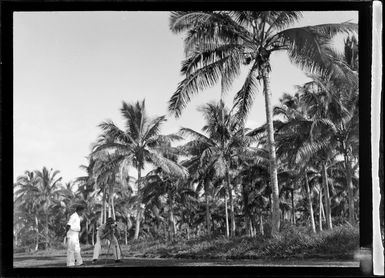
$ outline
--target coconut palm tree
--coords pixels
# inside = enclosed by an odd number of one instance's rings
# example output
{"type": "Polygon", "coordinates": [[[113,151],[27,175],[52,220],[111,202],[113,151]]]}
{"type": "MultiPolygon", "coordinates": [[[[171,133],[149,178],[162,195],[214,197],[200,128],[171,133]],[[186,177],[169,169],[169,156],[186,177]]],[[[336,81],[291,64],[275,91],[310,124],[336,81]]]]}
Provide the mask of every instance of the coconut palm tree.
{"type": "MultiPolygon", "coordinates": [[[[307,151],[314,152],[314,147],[318,145],[325,153],[329,153],[337,151],[344,157],[346,176],[346,181],[349,203],[349,223],[355,224],[354,211],[354,200],[352,178],[352,161],[358,159],[358,87],[347,86],[339,80],[337,82],[317,76],[312,76],[313,81],[306,84],[303,87],[304,92],[303,97],[305,105],[308,107],[308,116],[313,119],[313,123],[310,134],[311,135],[312,147],[307,151]]],[[[326,169],[326,165],[321,166],[326,169]]]]}
{"type": "Polygon", "coordinates": [[[306,70],[323,72],[334,75],[341,74],[340,67],[334,60],[330,49],[327,44],[334,35],[341,32],[357,31],[357,25],[352,23],[330,24],[293,28],[287,28],[301,18],[301,12],[292,11],[180,11],[171,13],[170,20],[170,29],[175,33],[186,32],[185,43],[186,60],[183,62],[181,71],[186,77],[179,85],[169,102],[169,110],[177,116],[181,114],[182,109],[186,106],[192,95],[221,81],[223,88],[228,89],[236,77],[240,74],[242,64],[248,65],[249,71],[244,84],[235,97],[235,101],[238,106],[238,117],[244,120],[252,104],[253,97],[258,89],[258,83],[262,80],[265,103],[269,145],[271,185],[273,190],[273,233],[278,232],[279,228],[279,193],[273,127],[270,82],[270,74],[271,70],[270,59],[271,54],[280,51],[286,51],[291,61],[306,70]]]}
{"type": "Polygon", "coordinates": [[[303,161],[296,160],[299,150],[303,144],[309,140],[309,134],[312,124],[312,122],[307,118],[307,114],[306,108],[301,101],[301,97],[299,93],[297,93],[293,96],[284,94],[280,100],[280,105],[275,107],[274,108],[274,115],[281,119],[276,121],[279,128],[276,133],[277,151],[278,156],[285,165],[286,168],[294,171],[297,178],[297,182],[303,182],[305,186],[305,191],[307,195],[308,207],[313,232],[316,232],[314,217],[312,197],[312,193],[309,186],[308,177],[309,160],[303,161]]]}
{"type": "Polygon", "coordinates": [[[176,209],[178,205],[178,200],[187,201],[187,195],[194,196],[195,192],[186,186],[187,182],[165,173],[160,167],[149,172],[145,177],[143,181],[144,186],[143,190],[144,200],[147,206],[151,209],[157,219],[160,215],[155,211],[161,211],[162,206],[167,207],[168,216],[169,237],[171,241],[175,237],[177,233],[176,209]],[[162,204],[161,198],[162,196],[166,197],[166,204],[162,204]]]}
{"type": "Polygon", "coordinates": [[[223,180],[225,179],[217,178],[214,182],[214,187],[215,189],[214,193],[214,197],[218,197],[220,199],[221,196],[223,199],[225,215],[225,223],[226,237],[229,237],[230,235],[228,208],[227,195],[227,183],[223,180]]]}
{"type": "MultiPolygon", "coordinates": [[[[326,124],[330,121],[324,121],[318,118],[312,117],[312,111],[318,111],[316,106],[310,107],[306,101],[306,95],[297,93],[294,97],[285,94],[281,100],[281,106],[274,108],[274,113],[282,119],[277,126],[279,126],[276,133],[277,143],[277,152],[282,161],[286,161],[287,166],[300,173],[305,176],[305,186],[307,175],[308,167],[312,162],[321,159],[321,164],[323,176],[323,188],[324,188],[326,216],[328,228],[331,228],[331,214],[330,205],[329,186],[327,182],[326,162],[332,155],[335,148],[335,144],[330,144],[329,137],[327,131],[330,127],[326,124]],[[314,133],[317,133],[317,139],[315,140],[314,133]]],[[[311,200],[310,196],[311,192],[307,190],[308,194],[309,210],[312,210],[311,200]]],[[[313,232],[315,228],[313,218],[311,218],[313,232]]]]}
{"type": "MultiPolygon", "coordinates": [[[[147,116],[144,99],[142,102],[137,102],[133,104],[122,103],[121,113],[125,120],[125,129],[121,129],[111,121],[106,121],[100,124],[105,136],[112,138],[113,142],[107,141],[106,143],[96,147],[93,152],[93,156],[98,157],[102,157],[109,153],[111,160],[117,165],[124,165],[126,166],[133,165],[137,171],[138,200],[137,209],[135,239],[138,239],[139,235],[141,216],[143,208],[142,199],[142,171],[146,162],[148,162],[160,167],[166,172],[184,177],[188,174],[186,170],[160,154],[165,149],[161,145],[165,142],[169,142],[179,139],[179,136],[165,135],[160,135],[160,127],[166,120],[165,115],[151,119],[147,116]]],[[[123,169],[127,172],[127,166],[123,169]]]]}
{"type": "Polygon", "coordinates": [[[60,182],[62,179],[62,177],[56,177],[61,172],[57,170],[53,171],[52,167],[49,171],[46,167],[43,167],[42,171],[37,170],[35,171],[36,179],[38,180],[37,191],[38,189],[37,196],[37,201],[40,205],[43,212],[45,216],[45,247],[47,250],[49,243],[49,225],[50,211],[53,204],[54,206],[54,201],[57,196],[60,182]]]}
{"type": "MultiPolygon", "coordinates": [[[[75,183],[78,183],[78,188],[84,195],[90,194],[96,189],[95,180],[95,176],[93,172],[93,170],[96,161],[91,158],[93,157],[87,157],[88,161],[88,165],[80,165],[79,168],[85,171],[87,175],[75,178],[75,183]]],[[[87,198],[87,196],[84,197],[87,198]]]]}
{"type": "Polygon", "coordinates": [[[202,113],[205,119],[205,124],[202,130],[206,135],[188,128],[181,128],[179,132],[182,135],[188,135],[194,139],[181,147],[186,153],[192,155],[192,159],[198,163],[197,172],[201,177],[207,195],[209,190],[208,188],[212,181],[203,177],[204,176],[212,177],[212,175],[205,173],[212,170],[216,177],[225,179],[230,203],[230,211],[231,233],[233,236],[235,232],[234,203],[233,202],[233,191],[231,183],[231,175],[230,171],[233,159],[246,151],[253,151],[247,147],[250,142],[250,138],[244,135],[244,129],[235,119],[233,115],[233,110],[229,111],[225,106],[223,100],[218,103],[209,103],[198,108],[202,113]]]}
{"type": "Polygon", "coordinates": [[[271,196],[272,192],[269,186],[269,174],[268,169],[269,165],[268,154],[268,150],[261,148],[258,156],[255,156],[243,161],[242,170],[240,174],[242,182],[244,198],[244,209],[248,211],[253,229],[257,231],[257,222],[259,222],[259,230],[261,235],[264,235],[263,221],[264,215],[271,214],[271,196]]]}
{"type": "Polygon", "coordinates": [[[134,205],[136,202],[133,195],[134,191],[133,189],[133,185],[136,184],[136,180],[134,177],[130,176],[122,178],[123,174],[119,174],[119,181],[120,181],[117,185],[115,189],[116,199],[115,205],[116,217],[122,220],[123,226],[121,230],[124,232],[124,241],[127,246],[128,242],[128,233],[132,226],[132,220],[131,215],[134,215],[134,205]]]}
{"type": "Polygon", "coordinates": [[[343,155],[345,165],[346,179],[346,185],[348,193],[349,213],[349,223],[355,224],[354,211],[354,202],[352,178],[352,164],[354,160],[358,160],[358,140],[359,136],[358,131],[359,116],[358,105],[358,41],[354,36],[346,38],[344,52],[339,55],[335,54],[336,60],[353,74],[346,78],[337,78],[331,79],[326,76],[309,75],[313,80],[302,87],[305,92],[304,97],[308,107],[310,117],[314,118],[321,122],[327,123],[330,133],[331,141],[336,143],[338,152],[343,155]]]}
{"type": "Polygon", "coordinates": [[[17,217],[20,216],[20,220],[24,223],[30,223],[36,236],[35,247],[35,251],[37,251],[39,246],[39,237],[40,239],[39,230],[39,221],[38,212],[40,208],[37,199],[39,190],[38,189],[38,180],[34,171],[25,171],[24,175],[18,177],[16,182],[14,186],[14,194],[15,198],[14,203],[14,209],[17,217]]]}
{"type": "Polygon", "coordinates": [[[178,189],[176,197],[176,202],[178,206],[177,210],[179,213],[182,225],[181,224],[181,228],[183,228],[183,223],[186,228],[186,232],[187,240],[189,240],[191,235],[191,228],[197,207],[198,200],[198,196],[199,196],[195,190],[190,178],[183,182],[184,183],[182,187],[178,189]]]}

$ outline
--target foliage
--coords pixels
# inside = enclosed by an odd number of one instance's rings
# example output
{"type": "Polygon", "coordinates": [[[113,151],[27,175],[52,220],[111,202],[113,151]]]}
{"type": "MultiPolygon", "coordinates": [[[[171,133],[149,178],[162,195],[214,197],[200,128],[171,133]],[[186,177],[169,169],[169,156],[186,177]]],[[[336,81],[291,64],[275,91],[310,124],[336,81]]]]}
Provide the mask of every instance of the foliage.
{"type": "Polygon", "coordinates": [[[145,257],[156,257],[210,259],[280,259],[293,258],[302,259],[306,258],[353,259],[355,253],[359,248],[359,228],[348,225],[337,226],[333,231],[324,231],[316,235],[311,234],[309,230],[305,227],[286,226],[284,230],[277,236],[273,237],[268,237],[258,236],[253,238],[242,236],[244,237],[227,238],[223,236],[215,237],[201,237],[188,240],[169,242],[162,240],[132,242],[130,248],[131,254],[138,254],[145,257]]]}

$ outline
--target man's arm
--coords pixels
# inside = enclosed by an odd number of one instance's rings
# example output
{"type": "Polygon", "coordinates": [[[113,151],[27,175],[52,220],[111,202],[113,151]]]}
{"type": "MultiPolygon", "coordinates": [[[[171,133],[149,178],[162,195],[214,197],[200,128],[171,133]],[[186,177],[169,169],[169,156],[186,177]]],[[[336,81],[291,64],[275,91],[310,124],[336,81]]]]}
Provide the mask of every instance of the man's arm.
{"type": "Polygon", "coordinates": [[[68,222],[66,226],[65,237],[67,234],[67,233],[70,229],[73,224],[74,220],[74,217],[75,216],[71,215],[68,222]]]}
{"type": "Polygon", "coordinates": [[[67,224],[66,226],[65,237],[67,236],[67,232],[68,232],[71,226],[67,224]]]}
{"type": "Polygon", "coordinates": [[[105,226],[103,230],[101,232],[100,237],[101,239],[105,239],[111,236],[113,231],[112,232],[112,227],[110,226],[105,226]]]}

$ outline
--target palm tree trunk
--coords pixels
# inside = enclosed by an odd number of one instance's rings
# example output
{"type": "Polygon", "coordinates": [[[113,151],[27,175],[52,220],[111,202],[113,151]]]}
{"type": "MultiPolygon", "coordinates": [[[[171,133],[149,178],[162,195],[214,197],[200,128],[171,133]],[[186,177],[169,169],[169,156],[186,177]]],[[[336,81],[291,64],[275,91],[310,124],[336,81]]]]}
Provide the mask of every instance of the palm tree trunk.
{"type": "Polygon", "coordinates": [[[292,210],[292,220],[294,225],[296,225],[295,213],[294,198],[294,189],[291,190],[291,194],[292,210]]]}
{"type": "Polygon", "coordinates": [[[136,222],[134,240],[138,239],[139,235],[141,216],[141,188],[140,184],[141,174],[141,170],[140,165],[137,169],[138,173],[138,207],[136,221],[136,222]]]}
{"type": "Polygon", "coordinates": [[[209,203],[208,196],[209,192],[208,194],[208,186],[206,182],[205,184],[205,194],[206,210],[206,222],[207,234],[209,235],[211,234],[210,219],[209,203]]]}
{"type": "Polygon", "coordinates": [[[352,174],[351,163],[350,161],[347,153],[345,153],[344,158],[345,161],[346,177],[348,195],[349,213],[349,223],[353,225],[355,224],[354,209],[354,196],[352,178],[352,174]]]}
{"type": "Polygon", "coordinates": [[[312,229],[313,233],[316,233],[316,229],[315,224],[314,215],[312,201],[312,195],[310,190],[308,178],[306,170],[305,172],[305,181],[306,189],[308,200],[309,212],[311,220],[312,229]]]}
{"type": "Polygon", "coordinates": [[[111,206],[110,199],[107,205],[108,205],[108,218],[112,216],[111,206]]]}
{"type": "Polygon", "coordinates": [[[114,198],[112,193],[111,203],[112,211],[112,216],[114,220],[116,220],[116,216],[114,206],[114,198]]]}
{"type": "Polygon", "coordinates": [[[91,239],[91,243],[93,247],[95,244],[95,235],[96,231],[95,233],[96,228],[95,224],[93,224],[92,228],[91,239]]]}
{"type": "Polygon", "coordinates": [[[46,251],[48,249],[49,237],[49,222],[48,224],[49,218],[48,214],[47,212],[45,216],[46,220],[45,233],[46,240],[45,238],[45,247],[46,251]]]}
{"type": "Polygon", "coordinates": [[[173,195],[170,191],[169,194],[169,224],[170,238],[172,241],[176,233],[176,229],[174,221],[173,206],[173,195]]]}
{"type": "MultiPolygon", "coordinates": [[[[109,188],[109,195],[108,193],[109,197],[109,217],[112,217],[115,221],[115,215],[113,201],[113,184],[111,185],[110,183],[109,188]]],[[[113,178],[113,182],[114,184],[114,180],[113,178]]]]}
{"type": "Polygon", "coordinates": [[[255,237],[256,236],[256,232],[257,226],[255,220],[254,215],[251,214],[250,218],[252,227],[252,237],[255,237]]]}
{"type": "Polygon", "coordinates": [[[231,236],[235,236],[235,223],[234,208],[232,192],[231,184],[230,179],[229,169],[227,167],[227,188],[229,193],[230,209],[230,214],[231,232],[231,236]]]}
{"type": "Polygon", "coordinates": [[[14,234],[14,245],[15,243],[14,248],[17,247],[18,247],[18,231],[15,231],[14,234]]]}
{"type": "Polygon", "coordinates": [[[279,193],[277,173],[276,155],[275,146],[274,134],[273,119],[272,120],[273,112],[271,100],[272,95],[270,87],[269,73],[267,69],[264,69],[263,78],[264,89],[265,99],[265,105],[267,125],[268,137],[269,152],[270,178],[270,183],[272,187],[273,200],[272,221],[272,234],[275,234],[279,232],[280,223],[279,198],[279,193]]]}
{"type": "Polygon", "coordinates": [[[225,191],[224,201],[225,207],[225,215],[226,231],[226,236],[229,237],[229,221],[228,210],[227,199],[226,188],[225,191]]]}
{"type": "Polygon", "coordinates": [[[263,218],[262,213],[260,215],[260,225],[259,226],[261,235],[264,235],[263,218]]]}
{"type": "Polygon", "coordinates": [[[102,208],[101,219],[101,225],[105,223],[106,221],[106,188],[104,185],[103,192],[102,208]]]}
{"type": "Polygon", "coordinates": [[[326,221],[325,211],[323,203],[321,203],[321,207],[322,219],[323,222],[327,222],[326,221]]]}
{"type": "Polygon", "coordinates": [[[38,219],[36,215],[35,216],[36,233],[36,240],[35,251],[38,251],[39,243],[39,236],[38,223],[38,219]]]}
{"type": "Polygon", "coordinates": [[[250,237],[252,237],[252,225],[251,220],[248,214],[246,215],[245,216],[245,223],[246,235],[250,237]]]}
{"type": "Polygon", "coordinates": [[[322,165],[323,184],[325,195],[325,200],[326,218],[327,229],[332,229],[331,209],[330,200],[329,190],[328,183],[327,179],[328,179],[326,167],[325,162],[323,162],[322,165]]]}
{"type": "Polygon", "coordinates": [[[85,222],[85,226],[86,240],[86,245],[89,245],[89,224],[88,226],[89,222],[87,219],[85,222]]]}
{"type": "Polygon", "coordinates": [[[270,212],[272,215],[273,210],[272,201],[272,194],[269,194],[268,198],[269,197],[270,212]]]}
{"type": "Polygon", "coordinates": [[[113,205],[113,185],[110,184],[109,187],[109,191],[108,196],[109,194],[109,200],[108,205],[109,203],[109,209],[108,213],[109,217],[111,217],[115,220],[114,210],[113,205]]]}
{"type": "Polygon", "coordinates": [[[322,219],[322,210],[323,206],[322,199],[323,195],[322,197],[322,190],[323,189],[319,188],[319,230],[321,231],[323,230],[322,219]]]}
{"type": "Polygon", "coordinates": [[[232,193],[232,189],[230,186],[229,190],[230,200],[230,212],[231,228],[231,236],[235,236],[236,227],[235,222],[234,207],[234,203],[232,193]]]}

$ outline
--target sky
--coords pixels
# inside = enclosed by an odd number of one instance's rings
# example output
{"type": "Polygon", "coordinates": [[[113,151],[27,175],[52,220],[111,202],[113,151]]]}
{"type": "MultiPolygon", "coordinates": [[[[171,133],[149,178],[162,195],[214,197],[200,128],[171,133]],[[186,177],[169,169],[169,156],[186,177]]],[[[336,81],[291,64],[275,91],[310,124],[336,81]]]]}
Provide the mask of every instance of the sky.
{"type": "MultiPolygon", "coordinates": [[[[59,170],[64,182],[69,182],[86,173],[79,166],[86,165],[91,145],[102,132],[97,125],[106,120],[111,120],[123,129],[124,122],[120,112],[122,101],[132,103],[145,99],[148,116],[168,115],[168,101],[183,78],[180,72],[181,62],[184,58],[183,43],[183,36],[174,34],[168,29],[169,12],[143,12],[123,11],[83,12],[14,12],[14,105],[13,109],[14,137],[14,181],[27,170],[41,170],[44,166],[50,169],[59,170]]],[[[271,55],[271,88],[273,95],[273,105],[277,105],[283,93],[294,93],[294,85],[300,85],[309,80],[299,68],[290,63],[284,52],[271,55]]],[[[203,119],[197,107],[209,101],[219,101],[221,89],[217,86],[195,95],[178,120],[170,116],[162,129],[163,134],[176,133],[180,127],[188,127],[199,131],[203,125],[203,119]]],[[[358,13],[354,11],[303,12],[304,17],[292,27],[329,23],[339,23],[347,21],[358,23],[358,13]]],[[[254,129],[266,121],[263,96],[259,92],[255,98],[253,107],[248,118],[247,126],[254,129]]],[[[242,73],[225,96],[226,105],[231,106],[234,95],[241,88],[244,74],[242,73]]]]}

